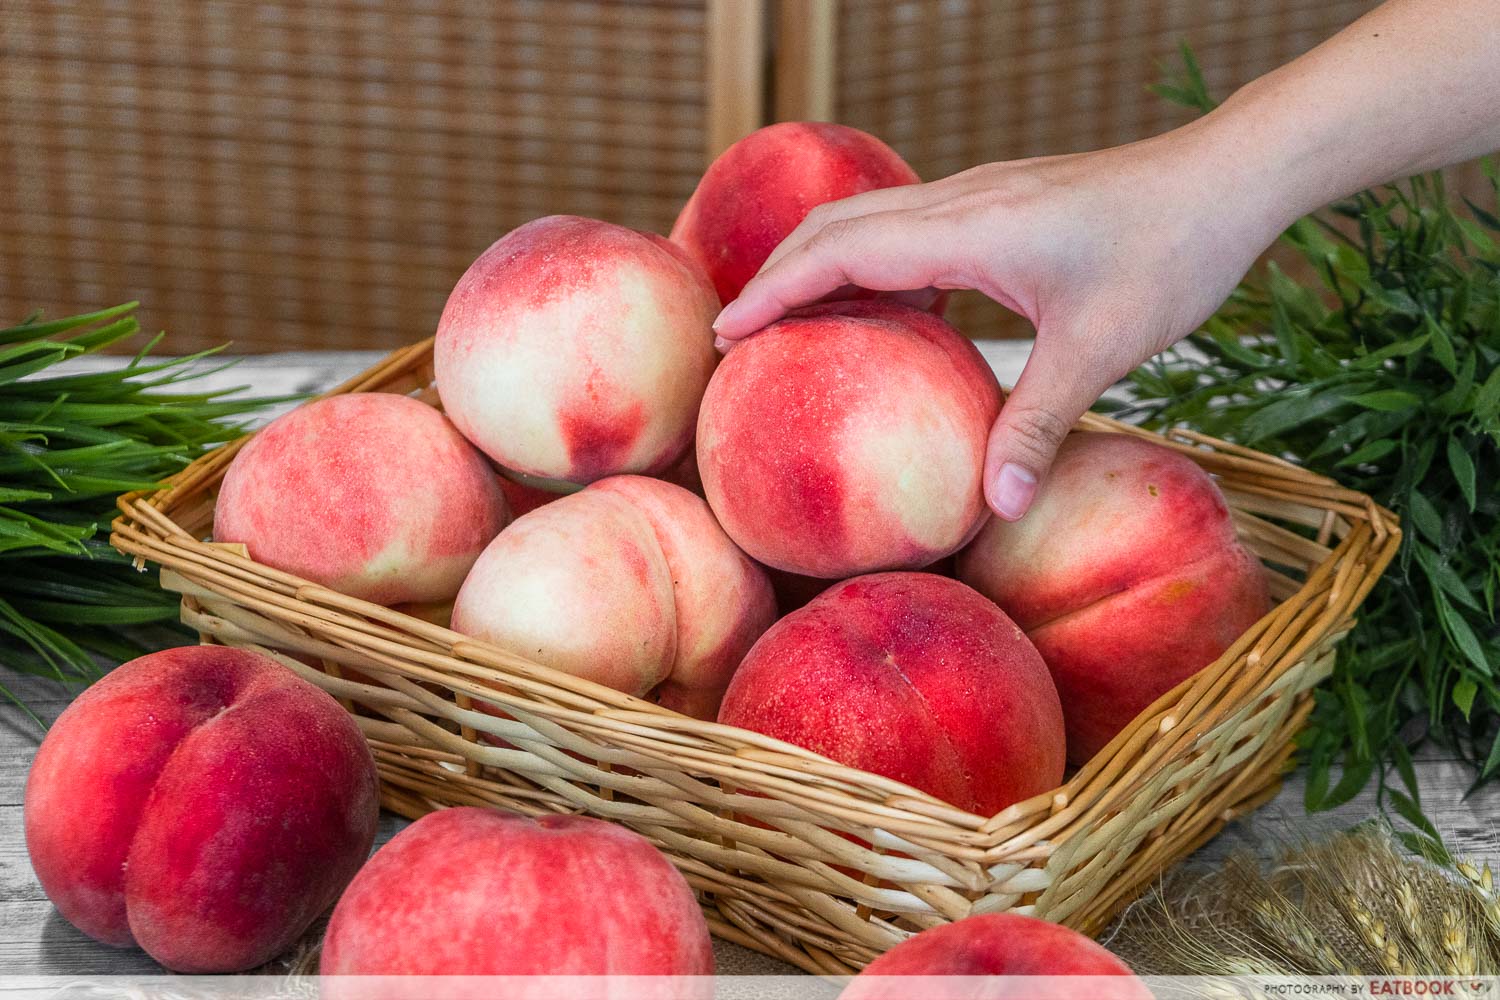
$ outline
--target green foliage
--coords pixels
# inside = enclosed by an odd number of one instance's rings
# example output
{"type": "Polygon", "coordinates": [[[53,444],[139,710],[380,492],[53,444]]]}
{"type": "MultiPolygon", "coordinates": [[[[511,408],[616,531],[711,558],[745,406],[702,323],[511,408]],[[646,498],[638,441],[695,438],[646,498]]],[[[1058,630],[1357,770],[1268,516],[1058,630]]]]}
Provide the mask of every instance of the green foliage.
{"type": "Polygon", "coordinates": [[[47,675],[68,683],[86,683],[98,677],[100,660],[115,662],[182,640],[175,596],[159,590],[154,574],[138,573],[105,541],[117,494],[155,486],[199,455],[240,433],[229,418],[258,409],[265,400],[227,400],[224,392],[199,393],[163,392],[204,374],[203,354],[163,361],[146,360],[161,337],[152,338],[126,366],[107,371],[58,371],[58,363],[117,344],[139,333],[133,302],[94,313],[45,322],[36,318],[0,332],[0,663],[14,671],[47,675]]]}
{"type": "MultiPolygon", "coordinates": [[[[1272,263],[1245,281],[1216,316],[1182,346],[1140,368],[1130,380],[1136,402],[1128,408],[1152,426],[1184,425],[1296,461],[1370,495],[1403,518],[1404,536],[1398,557],[1370,595],[1356,628],[1341,647],[1334,676],[1317,694],[1316,709],[1300,744],[1309,772],[1307,806],[1328,809],[1350,799],[1376,775],[1385,806],[1420,816],[1406,751],[1428,737],[1459,752],[1483,782],[1500,771],[1500,628],[1495,614],[1500,562],[1500,361],[1500,181],[1489,167],[1494,197],[1460,206],[1446,191],[1440,174],[1358,194],[1321,215],[1300,220],[1282,237],[1316,276],[1303,285],[1272,263]],[[1410,795],[1385,781],[1394,766],[1410,795]],[[1330,765],[1342,765],[1342,778],[1330,786],[1330,765]]],[[[1171,95],[1203,93],[1201,77],[1192,66],[1171,95]]]]}

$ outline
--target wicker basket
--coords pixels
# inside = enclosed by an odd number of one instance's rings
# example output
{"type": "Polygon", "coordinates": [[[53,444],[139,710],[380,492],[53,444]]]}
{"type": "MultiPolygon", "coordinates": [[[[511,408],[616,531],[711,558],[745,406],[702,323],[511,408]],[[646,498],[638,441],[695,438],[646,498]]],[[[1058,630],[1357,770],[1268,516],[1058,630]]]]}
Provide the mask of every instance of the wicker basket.
{"type": "MultiPolygon", "coordinates": [[[[380,766],[384,806],[411,818],[447,804],[485,804],[524,812],[583,811],[627,824],[664,849],[699,893],[715,934],[817,973],[842,974],[859,968],[911,932],[980,912],[1022,910],[1095,933],[1161,871],[1275,793],[1317,682],[1329,673],[1334,647],[1399,543],[1397,520],[1369,499],[1277,459],[1182,431],[1165,442],[1219,477],[1243,539],[1268,565],[1277,606],[1214,663],[1159,700],[1061,787],[987,817],[967,813],[916,790],[747,731],[701,722],[537,664],[439,626],[348,597],[254,562],[235,547],[208,543],[217,488],[237,445],[201,458],[159,492],[122,496],[112,540],[117,549],[162,566],[163,585],[183,593],[183,618],[209,641],[262,650],[341,699],[356,713],[380,766]],[[505,717],[474,710],[475,699],[498,705],[505,717]]],[[[432,402],[431,340],[399,351],[335,392],[412,392],[432,402]]],[[[1143,431],[1091,414],[1089,429],[1144,435],[1143,431]]]]}

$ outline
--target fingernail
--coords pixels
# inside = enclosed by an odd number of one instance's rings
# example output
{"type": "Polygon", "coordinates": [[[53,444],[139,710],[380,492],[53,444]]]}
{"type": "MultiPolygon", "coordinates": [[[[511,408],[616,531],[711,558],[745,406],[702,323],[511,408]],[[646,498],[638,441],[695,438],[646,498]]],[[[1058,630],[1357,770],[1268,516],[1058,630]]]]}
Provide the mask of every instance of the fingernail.
{"type": "Polygon", "coordinates": [[[1028,470],[1014,463],[1005,463],[990,488],[990,504],[999,516],[1010,521],[1017,520],[1024,515],[1031,505],[1037,488],[1037,478],[1028,470]]]}
{"type": "Polygon", "coordinates": [[[727,322],[732,322],[734,316],[739,306],[740,300],[736,299],[725,305],[712,324],[713,329],[717,331],[721,329],[727,322]]]}
{"type": "Polygon", "coordinates": [[[714,342],[714,347],[721,353],[727,353],[729,349],[733,346],[733,342],[723,337],[716,336],[714,342]]]}

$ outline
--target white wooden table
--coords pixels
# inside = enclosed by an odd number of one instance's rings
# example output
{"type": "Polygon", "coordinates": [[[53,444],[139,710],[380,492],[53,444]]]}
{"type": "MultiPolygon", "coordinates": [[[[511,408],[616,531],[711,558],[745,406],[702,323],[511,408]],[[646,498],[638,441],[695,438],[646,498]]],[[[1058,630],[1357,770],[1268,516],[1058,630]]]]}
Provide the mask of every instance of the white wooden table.
{"type": "MultiPolygon", "coordinates": [[[[161,970],[141,952],[111,949],[87,939],[57,915],[35,879],[24,849],[21,806],[25,776],[41,736],[34,723],[12,704],[0,702],[0,990],[6,976],[55,975],[155,974],[161,970]]],[[[1459,761],[1438,752],[1421,753],[1416,763],[1425,808],[1455,850],[1500,863],[1500,841],[1492,817],[1500,803],[1500,792],[1491,786],[1464,800],[1463,796],[1471,777],[1459,761]]],[[[1253,816],[1238,821],[1189,859],[1188,864],[1211,864],[1237,848],[1268,858],[1279,844],[1351,825],[1376,813],[1372,789],[1333,813],[1308,818],[1302,807],[1303,782],[1300,774],[1292,774],[1279,796],[1253,816]]],[[[381,354],[366,352],[255,356],[199,385],[247,385],[259,395],[316,392],[328,388],[371,365],[381,354]]],[[[66,706],[70,694],[55,682],[17,677],[0,666],[0,679],[49,723],[66,706]]],[[[719,973],[791,974],[796,970],[734,945],[715,942],[719,973]]],[[[1013,384],[1029,349],[1028,342],[991,342],[981,346],[1003,382],[1013,384]]],[[[386,813],[382,819],[378,842],[388,840],[405,822],[386,813]]]]}

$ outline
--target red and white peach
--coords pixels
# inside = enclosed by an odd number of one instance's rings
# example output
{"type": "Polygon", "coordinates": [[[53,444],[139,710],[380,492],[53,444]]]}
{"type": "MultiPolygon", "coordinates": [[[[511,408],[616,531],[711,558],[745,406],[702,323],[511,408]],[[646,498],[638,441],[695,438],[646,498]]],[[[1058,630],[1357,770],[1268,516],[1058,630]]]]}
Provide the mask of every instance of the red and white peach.
{"type": "Polygon", "coordinates": [[[690,447],[698,404],[717,359],[710,325],[719,305],[703,270],[681,248],[656,235],[574,216],[550,216],[530,222],[497,241],[472,264],[452,291],[438,325],[434,350],[437,387],[447,414],[471,441],[512,474],[555,484],[583,484],[617,473],[659,473],[677,462],[690,447]]]}
{"type": "Polygon", "coordinates": [[[112,946],[138,945],[163,965],[179,972],[232,972],[259,966],[287,948],[332,904],[368,855],[379,817],[375,765],[355,723],[333,698],[261,654],[226,647],[198,646],[165,650],[125,663],[81,694],[52,725],[30,769],[24,799],[25,840],[37,878],[62,915],[87,935],[112,946]]]}
{"type": "Polygon", "coordinates": [[[684,247],[707,271],[723,304],[735,299],[775,249],[816,206],[875,189],[918,183],[920,179],[898,154],[878,138],[857,129],[827,122],[784,122],[763,127],[734,143],[711,164],[671,229],[671,240],[684,247]]]}
{"type": "Polygon", "coordinates": [[[815,751],[838,762],[903,782],[963,809],[986,816],[1059,785],[1064,773],[1064,737],[1061,705],[1042,658],[1018,627],[991,602],[958,581],[925,573],[885,573],[859,577],[837,584],[778,622],[752,648],[729,685],[717,720],[815,751]]]}
{"type": "Polygon", "coordinates": [[[880,956],[851,981],[839,1000],[904,1000],[915,995],[956,1000],[1009,996],[1070,1000],[1079,996],[1109,1000],[1150,1000],[1152,993],[1127,965],[1102,946],[1076,931],[1037,918],[1011,913],[975,915],[916,934],[880,956]],[[1011,990],[988,977],[1024,977],[1011,990]],[[1071,977],[1119,977],[1084,983],[1071,977]],[[917,990],[911,977],[926,977],[917,990]]]}
{"type": "Polygon", "coordinates": [[[555,501],[513,522],[480,556],[454,604],[453,626],[457,631],[496,643],[541,663],[700,718],[712,718],[733,671],[748,648],[775,619],[774,598],[764,572],[743,554],[720,528],[704,500],[677,486],[645,477],[621,476],[601,480],[580,492],[555,501]]]}
{"type": "Polygon", "coordinates": [[[980,485],[987,437],[1000,406],[1000,390],[992,372],[974,345],[933,314],[887,300],[830,303],[795,312],[733,348],[715,373],[702,403],[697,434],[698,464],[708,500],[724,529],[750,556],[772,567],[807,576],[841,578],[878,570],[919,568],[949,555],[970,540],[988,515],[980,485]]]}
{"type": "Polygon", "coordinates": [[[991,520],[958,559],[958,577],[992,599],[1024,628],[1050,667],[1065,708],[1070,761],[1085,763],[1158,697],[1214,660],[1270,608],[1266,578],[1260,563],[1239,543],[1225,500],[1210,476],[1188,458],[1164,446],[1125,434],[1075,433],[1067,438],[1031,510],[1019,521],[991,520]]]}
{"type": "MultiPolygon", "coordinates": [[[[320,971],[323,976],[710,976],[714,958],[706,922],[685,879],[645,838],[620,826],[585,817],[554,815],[533,819],[472,807],[443,809],[417,820],[380,849],[359,873],[334,909],[324,941],[320,971]]],[[[363,996],[378,983],[368,982],[349,994],[363,996]]]]}
{"type": "Polygon", "coordinates": [[[510,518],[498,479],[486,461],[439,411],[412,398],[392,393],[351,393],[309,403],[269,423],[240,449],[224,476],[215,511],[214,536],[217,541],[244,543],[253,559],[348,595],[382,604],[446,601],[453,597],[477,556],[510,518]]]}

